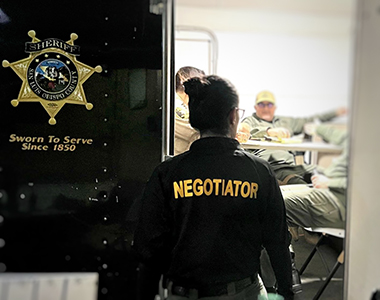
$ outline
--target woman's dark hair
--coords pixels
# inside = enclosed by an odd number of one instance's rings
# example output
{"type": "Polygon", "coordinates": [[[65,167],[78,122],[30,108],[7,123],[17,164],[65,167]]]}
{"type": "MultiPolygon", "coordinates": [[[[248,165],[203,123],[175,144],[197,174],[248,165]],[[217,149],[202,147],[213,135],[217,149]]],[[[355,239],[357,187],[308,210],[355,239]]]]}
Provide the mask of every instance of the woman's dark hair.
{"type": "Polygon", "coordinates": [[[176,92],[184,92],[184,88],[183,83],[189,79],[195,77],[201,77],[205,76],[205,75],[204,71],[194,67],[188,66],[184,67],[182,67],[177,71],[176,76],[176,92]]]}
{"type": "Polygon", "coordinates": [[[217,134],[227,134],[229,129],[228,117],[229,113],[233,108],[238,106],[239,98],[235,87],[227,80],[215,75],[213,75],[200,78],[192,78],[184,83],[185,89],[185,93],[189,95],[189,106],[190,116],[189,114],[190,123],[194,128],[198,129],[201,133],[205,131],[210,131],[217,134]]]}

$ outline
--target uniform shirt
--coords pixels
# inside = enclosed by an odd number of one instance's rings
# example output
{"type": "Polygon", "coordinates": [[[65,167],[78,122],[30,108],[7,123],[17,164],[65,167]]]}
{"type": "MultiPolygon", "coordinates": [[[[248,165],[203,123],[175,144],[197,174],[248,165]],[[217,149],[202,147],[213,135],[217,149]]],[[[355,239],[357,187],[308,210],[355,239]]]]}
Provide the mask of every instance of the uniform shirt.
{"type": "Polygon", "coordinates": [[[175,124],[174,147],[174,155],[175,155],[188,151],[192,142],[199,138],[199,132],[190,125],[189,120],[189,110],[188,108],[179,97],[180,96],[176,95],[175,104],[175,124]]]}
{"type": "Polygon", "coordinates": [[[263,138],[267,134],[267,128],[276,128],[281,127],[285,128],[289,130],[291,136],[299,134],[303,132],[303,128],[306,123],[313,122],[316,118],[322,122],[326,122],[336,117],[336,111],[326,113],[322,114],[318,114],[310,117],[298,118],[291,117],[275,116],[271,122],[262,119],[258,117],[256,113],[254,113],[250,116],[244,119],[242,122],[248,124],[250,128],[251,137],[263,138]]]}
{"type": "Polygon", "coordinates": [[[200,138],[192,144],[190,150],[160,164],[153,173],[148,183],[143,196],[141,213],[135,234],[134,246],[142,261],[166,274],[174,283],[190,288],[208,287],[214,283],[227,283],[245,278],[259,271],[259,257],[263,246],[267,249],[278,281],[279,291],[283,296],[292,295],[291,271],[290,258],[288,247],[290,242],[286,222],[284,202],[275,177],[267,162],[241,149],[239,143],[234,139],[219,137],[200,138]]]}
{"type": "Polygon", "coordinates": [[[347,188],[348,168],[348,153],[349,151],[348,146],[348,133],[346,130],[342,130],[330,125],[323,124],[316,127],[316,133],[323,138],[324,141],[337,145],[343,146],[343,151],[341,155],[334,159],[328,167],[324,169],[319,168],[319,171],[329,178],[328,188],[330,189],[344,206],[346,206],[346,192],[347,188]]]}
{"type": "MultiPolygon", "coordinates": [[[[328,121],[337,116],[335,111],[315,115],[314,116],[302,118],[275,116],[271,122],[259,118],[256,113],[251,114],[253,115],[243,119],[242,123],[248,124],[250,127],[250,133],[252,138],[262,138],[267,135],[267,128],[277,128],[282,127],[289,130],[291,136],[302,133],[305,124],[318,119],[323,122],[328,121]]],[[[258,156],[269,162],[271,166],[279,176],[278,180],[285,180],[282,176],[286,177],[288,173],[281,174],[276,171],[278,170],[282,170],[287,167],[296,165],[293,153],[285,150],[269,149],[256,149],[253,153],[258,156]]],[[[314,167],[303,166],[304,171],[300,170],[302,174],[310,172],[314,167]]]]}

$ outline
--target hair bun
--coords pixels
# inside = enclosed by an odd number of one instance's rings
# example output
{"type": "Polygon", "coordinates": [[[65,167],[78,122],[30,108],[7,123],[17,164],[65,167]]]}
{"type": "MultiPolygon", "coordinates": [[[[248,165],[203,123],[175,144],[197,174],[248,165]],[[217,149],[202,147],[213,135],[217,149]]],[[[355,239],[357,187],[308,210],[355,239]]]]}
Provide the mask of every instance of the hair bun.
{"type": "Polygon", "coordinates": [[[185,92],[187,94],[191,97],[193,97],[198,98],[201,93],[202,95],[203,88],[211,83],[206,79],[203,79],[198,77],[194,77],[184,82],[185,92]]]}

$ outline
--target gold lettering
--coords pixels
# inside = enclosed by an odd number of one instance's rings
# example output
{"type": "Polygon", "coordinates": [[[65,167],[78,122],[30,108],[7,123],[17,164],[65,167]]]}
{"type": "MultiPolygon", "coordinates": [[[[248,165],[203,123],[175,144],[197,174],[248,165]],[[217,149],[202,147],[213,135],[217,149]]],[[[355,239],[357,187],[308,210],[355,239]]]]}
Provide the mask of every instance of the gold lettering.
{"type": "Polygon", "coordinates": [[[38,137],[22,136],[18,136],[15,134],[11,134],[9,140],[9,142],[33,142],[42,143],[44,142],[44,138],[42,137],[38,137]]]}
{"type": "Polygon", "coordinates": [[[241,195],[243,198],[247,198],[249,196],[250,192],[250,186],[249,182],[246,181],[242,184],[241,189],[241,195]],[[246,193],[244,190],[245,186],[246,188],[246,193]]]}
{"type": "Polygon", "coordinates": [[[215,195],[218,196],[219,194],[219,184],[220,184],[222,180],[220,179],[213,179],[213,181],[215,184],[215,195]]]}
{"type": "Polygon", "coordinates": [[[86,144],[90,145],[94,142],[93,141],[92,139],[78,138],[72,138],[69,136],[65,136],[63,140],[63,143],[68,144],[66,143],[77,144],[86,144]]]}
{"type": "Polygon", "coordinates": [[[227,192],[228,194],[229,192],[230,196],[233,196],[233,188],[232,181],[230,180],[228,180],[226,188],[224,194],[224,196],[227,196],[227,192]]]}
{"type": "Polygon", "coordinates": [[[250,198],[253,198],[253,194],[254,194],[254,198],[257,199],[257,195],[258,185],[257,183],[253,183],[252,181],[251,185],[251,189],[250,198]]]}
{"type": "Polygon", "coordinates": [[[236,180],[234,180],[235,188],[235,197],[239,196],[238,195],[239,189],[239,187],[242,183],[242,181],[236,180]]]}
{"type": "Polygon", "coordinates": [[[184,185],[185,197],[192,197],[193,195],[192,190],[191,192],[192,188],[192,179],[187,179],[189,180],[184,180],[184,185]]]}
{"type": "Polygon", "coordinates": [[[213,187],[211,179],[206,179],[204,182],[204,187],[203,185],[204,191],[204,192],[207,196],[211,195],[211,194],[213,191],[213,187]],[[207,185],[209,186],[207,190],[207,185]]]}
{"type": "Polygon", "coordinates": [[[177,182],[173,182],[174,194],[175,199],[178,199],[178,193],[181,198],[185,197],[184,196],[183,183],[183,181],[179,181],[179,185],[177,182]]]}
{"type": "Polygon", "coordinates": [[[193,183],[193,191],[196,197],[197,196],[201,196],[203,192],[203,185],[202,185],[203,183],[201,179],[195,179],[193,183]]]}
{"type": "Polygon", "coordinates": [[[9,142],[15,142],[16,140],[17,135],[15,134],[11,134],[10,137],[9,142]]]}
{"type": "MultiPolygon", "coordinates": [[[[194,180],[190,179],[173,182],[174,196],[175,199],[182,198],[189,198],[195,196],[200,196],[204,195],[208,196],[212,195],[219,196],[219,195],[224,196],[248,198],[252,198],[257,199],[258,184],[253,182],[244,181],[238,180],[228,180],[227,182],[223,179],[212,179],[208,178],[203,181],[199,178],[194,180]]],[[[75,142],[76,145],[80,142],[83,143],[82,139],[77,139],[75,142]]],[[[70,141],[70,144],[75,144],[72,142],[68,136],[67,141],[70,141]]]]}

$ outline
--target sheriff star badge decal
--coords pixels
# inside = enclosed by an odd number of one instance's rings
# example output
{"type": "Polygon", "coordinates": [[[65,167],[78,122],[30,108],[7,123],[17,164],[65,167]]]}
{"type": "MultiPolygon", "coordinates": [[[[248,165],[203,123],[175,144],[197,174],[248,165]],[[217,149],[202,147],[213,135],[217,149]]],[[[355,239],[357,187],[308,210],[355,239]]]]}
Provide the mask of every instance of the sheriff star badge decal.
{"type": "Polygon", "coordinates": [[[25,52],[29,53],[29,57],[12,63],[9,63],[6,59],[2,63],[3,67],[10,67],[22,79],[22,84],[18,98],[11,101],[11,103],[15,108],[21,102],[40,102],[50,116],[49,124],[55,125],[56,121],[55,117],[60,110],[66,103],[84,105],[88,111],[93,108],[93,104],[87,102],[83,87],[83,83],[95,72],[99,73],[103,71],[101,65],[93,68],[78,61],[77,58],[80,48],[73,43],[78,37],[74,32],[70,36],[70,40],[66,42],[54,38],[46,39],[42,41],[36,38],[36,32],[32,30],[27,33],[33,40],[25,44],[25,52]]]}

